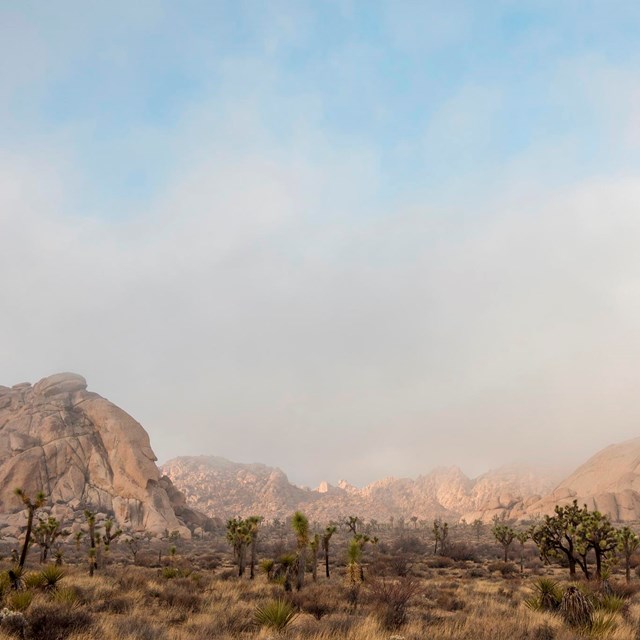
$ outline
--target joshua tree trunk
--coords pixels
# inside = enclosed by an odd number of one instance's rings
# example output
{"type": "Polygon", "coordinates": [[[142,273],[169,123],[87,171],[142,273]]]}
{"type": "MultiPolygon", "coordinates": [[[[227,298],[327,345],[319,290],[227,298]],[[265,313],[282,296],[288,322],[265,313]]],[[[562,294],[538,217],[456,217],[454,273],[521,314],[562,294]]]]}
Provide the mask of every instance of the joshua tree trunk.
{"type": "Polygon", "coordinates": [[[253,536],[251,543],[251,548],[250,571],[250,579],[254,580],[255,574],[255,568],[257,553],[257,536],[253,536]]]}
{"type": "Polygon", "coordinates": [[[325,554],[325,570],[326,578],[328,579],[330,578],[330,574],[329,553],[329,548],[328,544],[327,544],[324,550],[325,554]]]}
{"type": "Polygon", "coordinates": [[[312,555],[312,580],[315,582],[317,579],[317,550],[314,550],[313,554],[312,555]]]}
{"type": "Polygon", "coordinates": [[[30,505],[28,507],[28,512],[27,525],[24,543],[23,545],[19,562],[19,567],[23,568],[25,563],[31,539],[33,524],[34,513],[35,509],[30,505]]]}
{"type": "Polygon", "coordinates": [[[298,591],[303,588],[306,566],[306,547],[302,547],[299,551],[298,558],[298,568],[297,575],[296,588],[298,591]]]}

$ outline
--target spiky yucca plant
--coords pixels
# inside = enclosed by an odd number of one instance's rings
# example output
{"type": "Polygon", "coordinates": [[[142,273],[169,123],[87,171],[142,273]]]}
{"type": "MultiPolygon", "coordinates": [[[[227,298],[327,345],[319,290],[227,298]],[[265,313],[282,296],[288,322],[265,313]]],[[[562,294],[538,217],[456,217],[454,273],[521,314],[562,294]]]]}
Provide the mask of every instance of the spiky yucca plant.
{"type": "Polygon", "coordinates": [[[565,622],[572,626],[590,629],[593,623],[594,607],[588,598],[575,586],[569,586],[565,592],[560,607],[560,611],[565,622]]]}
{"type": "Polygon", "coordinates": [[[64,570],[59,566],[53,564],[45,567],[41,570],[40,574],[42,582],[42,585],[46,590],[53,591],[58,588],[58,583],[64,578],[65,574],[64,570]]]}
{"type": "Polygon", "coordinates": [[[549,578],[540,578],[533,583],[532,588],[534,593],[533,597],[525,600],[525,605],[532,610],[553,611],[558,609],[561,603],[563,595],[562,590],[558,583],[549,578]]]}
{"type": "Polygon", "coordinates": [[[266,627],[279,633],[285,630],[298,615],[295,611],[293,605],[288,601],[281,599],[275,599],[257,607],[254,617],[256,624],[261,627],[266,627]]]}

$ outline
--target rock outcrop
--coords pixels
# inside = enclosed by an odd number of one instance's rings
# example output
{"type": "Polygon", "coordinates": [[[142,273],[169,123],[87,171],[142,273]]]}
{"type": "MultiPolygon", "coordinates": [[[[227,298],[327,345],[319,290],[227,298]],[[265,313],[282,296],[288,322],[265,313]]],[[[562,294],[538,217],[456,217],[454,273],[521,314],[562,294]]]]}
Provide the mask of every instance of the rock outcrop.
{"type": "Polygon", "coordinates": [[[553,512],[555,505],[566,505],[577,499],[579,505],[586,504],[589,509],[597,510],[607,515],[613,520],[619,522],[640,521],[640,437],[627,441],[609,446],[597,453],[557,486],[550,494],[528,506],[526,511],[529,516],[547,515],[553,512]]]}
{"type": "Polygon", "coordinates": [[[474,480],[469,478],[457,467],[437,469],[416,479],[402,478],[386,478],[359,489],[342,479],[336,486],[323,481],[315,491],[292,485],[282,470],[259,464],[239,464],[216,456],[178,457],[160,467],[186,496],[188,504],[208,514],[223,518],[258,514],[270,519],[284,519],[300,508],[310,519],[325,522],[353,515],[380,522],[407,520],[414,517],[424,521],[439,517],[454,520],[464,517],[469,521],[477,517],[489,522],[494,515],[507,515],[517,507],[537,501],[555,485],[557,478],[552,472],[538,474],[532,469],[507,468],[487,473],[474,480]]]}
{"type": "Polygon", "coordinates": [[[0,513],[20,512],[22,505],[13,492],[18,487],[32,495],[42,490],[57,509],[69,513],[88,508],[113,515],[121,527],[132,530],[145,530],[158,533],[168,530],[178,530],[183,537],[191,537],[185,521],[176,516],[176,509],[185,508],[184,499],[168,480],[161,478],[147,433],[139,423],[121,409],[97,394],[88,391],[85,379],[77,374],[63,373],[44,378],[34,385],[23,383],[10,387],[0,387],[0,513]]]}

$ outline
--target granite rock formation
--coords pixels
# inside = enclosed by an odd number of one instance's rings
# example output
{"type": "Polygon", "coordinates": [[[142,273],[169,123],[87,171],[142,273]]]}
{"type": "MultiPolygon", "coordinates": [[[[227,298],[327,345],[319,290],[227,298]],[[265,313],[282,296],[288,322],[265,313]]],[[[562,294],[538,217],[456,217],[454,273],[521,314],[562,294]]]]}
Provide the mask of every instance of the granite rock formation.
{"type": "Polygon", "coordinates": [[[187,508],[183,498],[167,478],[161,478],[147,433],[139,423],[121,409],[97,394],[88,391],[85,379],[77,374],[62,373],[45,378],[33,385],[26,383],[0,388],[0,513],[9,514],[21,511],[22,506],[13,489],[20,487],[31,496],[41,490],[60,512],[71,513],[87,508],[113,515],[120,526],[130,530],[144,530],[157,533],[178,530],[183,537],[191,537],[187,523],[176,515],[176,509],[187,508]]]}
{"type": "Polygon", "coordinates": [[[416,479],[402,478],[387,478],[358,489],[342,479],[336,486],[323,481],[315,491],[291,484],[283,471],[261,464],[242,464],[213,456],[175,457],[160,468],[186,496],[188,504],[210,515],[225,518],[258,514],[270,519],[284,519],[300,508],[310,519],[322,522],[341,519],[351,514],[381,522],[407,520],[413,517],[424,520],[440,517],[454,521],[464,517],[468,522],[477,517],[488,522],[495,515],[507,515],[526,504],[534,503],[551,490],[558,480],[552,472],[539,473],[532,469],[505,468],[487,473],[476,479],[470,479],[457,467],[437,469],[416,479]]]}

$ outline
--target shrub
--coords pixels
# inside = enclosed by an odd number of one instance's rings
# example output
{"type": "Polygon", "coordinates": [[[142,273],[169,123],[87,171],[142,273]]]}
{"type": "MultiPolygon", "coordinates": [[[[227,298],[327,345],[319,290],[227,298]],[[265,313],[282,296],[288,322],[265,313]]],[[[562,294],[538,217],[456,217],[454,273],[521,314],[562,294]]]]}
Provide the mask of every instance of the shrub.
{"type": "Polygon", "coordinates": [[[265,627],[280,632],[286,629],[289,625],[297,616],[293,606],[290,602],[282,599],[275,599],[257,607],[254,616],[255,623],[261,627],[265,627]]]}
{"type": "Polygon", "coordinates": [[[78,593],[75,588],[67,588],[56,589],[52,596],[53,601],[54,601],[61,605],[71,608],[78,606],[79,602],[79,598],[78,593]]]}
{"type": "Polygon", "coordinates": [[[193,612],[199,610],[201,602],[198,593],[185,589],[178,585],[170,584],[158,593],[158,597],[160,601],[164,602],[170,606],[185,611],[193,612]]]}
{"type": "Polygon", "coordinates": [[[560,606],[563,596],[562,591],[558,583],[548,578],[540,578],[532,584],[533,596],[524,601],[526,606],[533,610],[550,611],[556,611],[560,606]]]}
{"type": "Polygon", "coordinates": [[[22,579],[23,584],[25,588],[30,589],[39,589],[44,587],[45,582],[44,578],[40,572],[29,572],[24,575],[22,579]]]}
{"type": "Polygon", "coordinates": [[[33,599],[33,593],[28,590],[26,591],[13,591],[10,595],[8,599],[8,604],[10,609],[21,612],[25,611],[30,605],[33,599]]]}
{"type": "Polygon", "coordinates": [[[445,556],[434,556],[426,559],[426,565],[430,568],[449,568],[455,563],[453,559],[445,556]]]}
{"type": "Polygon", "coordinates": [[[66,607],[58,606],[52,603],[46,603],[33,608],[28,616],[29,629],[29,636],[41,640],[64,640],[73,634],[88,630],[93,624],[93,617],[86,611],[70,609],[66,607]]]}
{"type": "Polygon", "coordinates": [[[371,581],[368,585],[370,597],[375,606],[375,613],[383,627],[388,630],[396,630],[406,622],[406,612],[409,601],[417,591],[418,585],[414,579],[406,577],[392,580],[383,579],[371,581]]]}
{"type": "Polygon", "coordinates": [[[505,577],[510,576],[519,571],[516,565],[510,562],[497,561],[489,564],[488,569],[492,572],[498,571],[505,577]]]}
{"type": "Polygon", "coordinates": [[[26,620],[23,614],[19,612],[11,611],[5,607],[0,613],[0,627],[10,635],[20,638],[24,638],[26,624],[26,620]]]}

